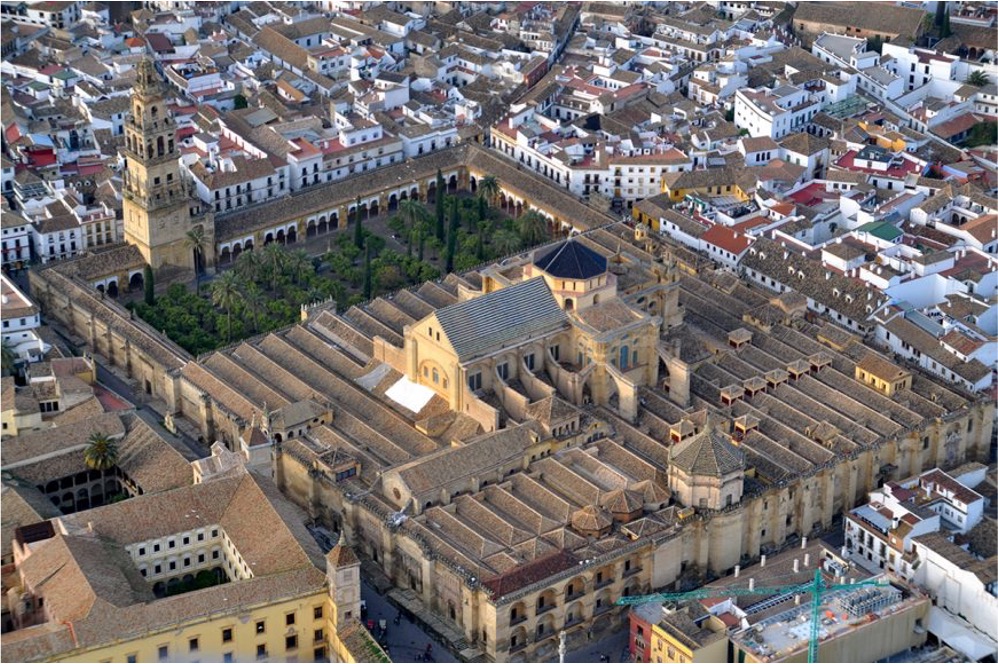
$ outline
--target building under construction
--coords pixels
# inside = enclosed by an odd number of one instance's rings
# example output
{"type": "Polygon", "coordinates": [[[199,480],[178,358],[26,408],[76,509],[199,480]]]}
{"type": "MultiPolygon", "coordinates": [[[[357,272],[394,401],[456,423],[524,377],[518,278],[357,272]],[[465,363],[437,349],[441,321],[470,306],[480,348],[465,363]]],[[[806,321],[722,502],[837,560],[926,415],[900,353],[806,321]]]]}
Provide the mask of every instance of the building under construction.
{"type": "Polygon", "coordinates": [[[822,596],[818,630],[818,662],[874,661],[922,644],[926,639],[925,623],[930,605],[927,597],[887,574],[874,577],[841,559],[825,542],[803,539],[800,546],[773,556],[763,556],[759,563],[746,568],[736,567],[733,573],[709,585],[710,597],[676,603],[635,605],[631,618],[631,648],[636,661],[660,661],[806,662],[812,630],[812,595],[800,589],[815,579],[815,570],[820,568],[827,586],[863,584],[824,592],[822,596]],[[739,594],[746,589],[758,591],[752,594],[739,594]],[[775,592],[757,593],[772,588],[775,592]]]}

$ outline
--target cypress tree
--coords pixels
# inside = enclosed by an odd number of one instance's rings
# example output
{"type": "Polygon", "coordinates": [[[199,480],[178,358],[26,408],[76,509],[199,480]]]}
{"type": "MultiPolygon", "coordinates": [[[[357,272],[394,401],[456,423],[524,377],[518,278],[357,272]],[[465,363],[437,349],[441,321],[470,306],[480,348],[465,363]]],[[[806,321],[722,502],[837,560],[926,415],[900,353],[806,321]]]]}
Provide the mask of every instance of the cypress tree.
{"type": "Polygon", "coordinates": [[[445,216],[445,183],[440,168],[437,172],[435,192],[436,191],[435,205],[436,217],[436,233],[437,239],[443,242],[445,238],[445,228],[444,224],[445,216]]]}
{"type": "Polygon", "coordinates": [[[360,209],[361,203],[359,195],[356,200],[355,224],[354,231],[354,243],[357,248],[363,248],[364,244],[363,235],[363,231],[361,223],[360,209]]]}
{"type": "Polygon", "coordinates": [[[447,234],[445,270],[448,273],[453,271],[453,261],[456,250],[457,240],[457,235],[460,224],[460,219],[458,211],[458,202],[457,198],[452,198],[450,225],[447,234]]]}
{"type": "Polygon", "coordinates": [[[154,275],[150,265],[146,264],[143,269],[144,295],[144,301],[149,306],[154,306],[155,302],[155,292],[154,275]]]}
{"type": "Polygon", "coordinates": [[[363,277],[363,293],[365,300],[369,300],[372,296],[372,278],[371,255],[371,246],[369,242],[365,244],[364,276],[363,277]]]}

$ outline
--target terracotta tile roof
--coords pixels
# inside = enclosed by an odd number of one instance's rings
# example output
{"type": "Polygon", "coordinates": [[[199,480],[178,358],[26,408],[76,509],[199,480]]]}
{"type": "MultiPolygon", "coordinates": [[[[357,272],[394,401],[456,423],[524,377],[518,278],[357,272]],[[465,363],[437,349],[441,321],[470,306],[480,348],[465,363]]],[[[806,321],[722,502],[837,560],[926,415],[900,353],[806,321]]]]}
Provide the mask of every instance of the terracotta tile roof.
{"type": "Polygon", "coordinates": [[[953,348],[959,353],[966,356],[972,354],[984,345],[984,342],[970,337],[965,334],[958,329],[954,328],[940,338],[940,342],[953,348]]]}
{"type": "Polygon", "coordinates": [[[967,505],[975,502],[983,498],[980,494],[959,482],[943,471],[938,469],[934,469],[921,475],[918,480],[921,487],[927,487],[932,486],[935,493],[942,493],[941,489],[952,494],[955,499],[967,505]]]}
{"type": "Polygon", "coordinates": [[[644,500],[641,493],[631,490],[617,489],[607,493],[603,501],[602,506],[612,514],[628,514],[644,508],[644,500]]]}
{"type": "Polygon", "coordinates": [[[701,241],[715,246],[736,256],[740,256],[752,243],[752,238],[746,234],[735,231],[728,227],[721,224],[715,224],[700,236],[701,241]]]}
{"type": "Polygon", "coordinates": [[[722,434],[713,430],[705,430],[694,437],[675,446],[670,453],[670,464],[692,475],[703,475],[720,476],[740,470],[745,467],[744,454],[722,434]]]}
{"type": "Polygon", "coordinates": [[[911,374],[897,365],[887,360],[877,353],[871,352],[867,352],[859,363],[857,363],[857,367],[881,379],[889,382],[893,382],[911,374]]]}
{"type": "Polygon", "coordinates": [[[868,305],[875,311],[886,302],[883,294],[871,292],[863,283],[844,277],[833,272],[826,279],[826,271],[819,262],[803,256],[796,250],[783,248],[776,241],[766,238],[759,238],[742,258],[741,266],[750,270],[755,270],[782,283],[812,299],[817,303],[839,312],[858,322],[863,322],[872,314],[866,309],[868,305]]]}
{"type": "Polygon", "coordinates": [[[578,320],[599,333],[612,331],[649,317],[633,309],[619,300],[611,299],[572,313],[572,318],[578,320]]]}
{"type": "MultiPolygon", "coordinates": [[[[96,432],[102,433],[110,437],[122,437],[126,431],[121,416],[111,413],[107,413],[72,427],[62,427],[31,432],[6,440],[1,449],[4,470],[8,470],[33,463],[37,459],[46,455],[66,453],[76,450],[82,451],[90,435],[96,432]]],[[[79,459],[82,463],[82,453],[79,459]]]]}
{"type": "Polygon", "coordinates": [[[37,523],[60,515],[61,513],[49,499],[37,489],[33,483],[23,481],[12,475],[5,474],[0,492],[2,496],[2,529],[0,529],[0,554],[5,558],[11,555],[14,532],[16,528],[37,523]]]}
{"type": "Polygon", "coordinates": [[[799,6],[794,16],[794,22],[811,22],[842,27],[843,34],[846,27],[876,32],[914,37],[926,13],[919,9],[889,5],[879,5],[876,12],[867,11],[862,5],[850,2],[828,2],[826,3],[805,3],[799,6]]]}
{"type": "Polygon", "coordinates": [[[596,532],[610,527],[613,522],[612,518],[606,509],[593,505],[586,505],[573,513],[570,522],[572,526],[576,531],[583,532],[596,532]]]}
{"type": "Polygon", "coordinates": [[[516,459],[522,459],[524,452],[533,442],[534,427],[530,425],[520,425],[483,435],[458,448],[445,448],[436,453],[421,458],[390,472],[397,474],[413,493],[420,494],[442,487],[461,478],[479,475],[500,465],[507,464],[516,459]]]}
{"type": "Polygon", "coordinates": [[[252,37],[253,42],[262,49],[302,71],[308,67],[308,54],[307,50],[297,45],[290,39],[269,26],[265,26],[261,31],[252,37]]]}
{"type": "Polygon", "coordinates": [[[484,580],[482,584],[493,592],[494,596],[498,598],[545,579],[553,575],[577,565],[579,560],[568,551],[559,550],[526,564],[518,566],[509,572],[484,580]]]}
{"type": "Polygon", "coordinates": [[[998,555],[986,560],[980,560],[970,553],[948,539],[947,535],[941,531],[912,538],[916,544],[932,551],[950,562],[958,568],[973,573],[984,586],[995,583],[998,579],[998,555]]]}
{"type": "Polygon", "coordinates": [[[808,156],[816,154],[829,148],[829,140],[806,132],[796,132],[789,135],[780,141],[780,146],[790,151],[808,156]]]}

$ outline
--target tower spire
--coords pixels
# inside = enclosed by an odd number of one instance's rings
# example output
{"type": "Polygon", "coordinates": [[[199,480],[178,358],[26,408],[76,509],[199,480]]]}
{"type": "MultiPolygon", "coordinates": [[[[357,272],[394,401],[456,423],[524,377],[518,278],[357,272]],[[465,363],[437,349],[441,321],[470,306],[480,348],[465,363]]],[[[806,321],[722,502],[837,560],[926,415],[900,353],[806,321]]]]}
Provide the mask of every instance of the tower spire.
{"type": "Polygon", "coordinates": [[[156,68],[154,61],[148,56],[144,56],[139,62],[137,66],[137,78],[135,88],[135,92],[140,95],[146,96],[159,95],[164,93],[163,81],[156,68]]]}
{"type": "MultiPolygon", "coordinates": [[[[172,94],[151,57],[145,56],[136,64],[136,79],[131,98],[131,114],[125,124],[125,143],[121,150],[126,162],[122,195],[125,240],[139,249],[147,263],[156,271],[166,264],[187,268],[196,268],[194,253],[186,242],[186,235],[199,222],[205,226],[205,246],[214,248],[213,218],[203,211],[196,194],[180,168],[177,129],[169,104],[172,94]]],[[[214,251],[209,251],[209,266],[213,263],[214,251]]]]}

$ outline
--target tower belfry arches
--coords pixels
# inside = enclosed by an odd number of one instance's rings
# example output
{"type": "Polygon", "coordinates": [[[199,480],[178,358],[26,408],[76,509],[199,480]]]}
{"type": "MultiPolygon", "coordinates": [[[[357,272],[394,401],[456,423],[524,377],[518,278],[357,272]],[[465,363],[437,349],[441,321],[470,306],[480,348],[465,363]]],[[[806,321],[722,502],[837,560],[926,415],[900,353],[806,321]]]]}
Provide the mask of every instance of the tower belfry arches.
{"type": "Polygon", "coordinates": [[[214,225],[211,212],[203,209],[190,181],[181,170],[176,140],[176,123],[169,109],[170,91],[151,58],[145,57],[136,66],[137,73],[131,99],[131,113],[125,124],[125,142],[122,151],[126,165],[124,176],[123,199],[124,234],[126,242],[135,245],[156,272],[166,265],[195,270],[195,253],[189,245],[188,234],[195,226],[202,225],[205,232],[201,254],[210,268],[214,262],[214,225]]]}

